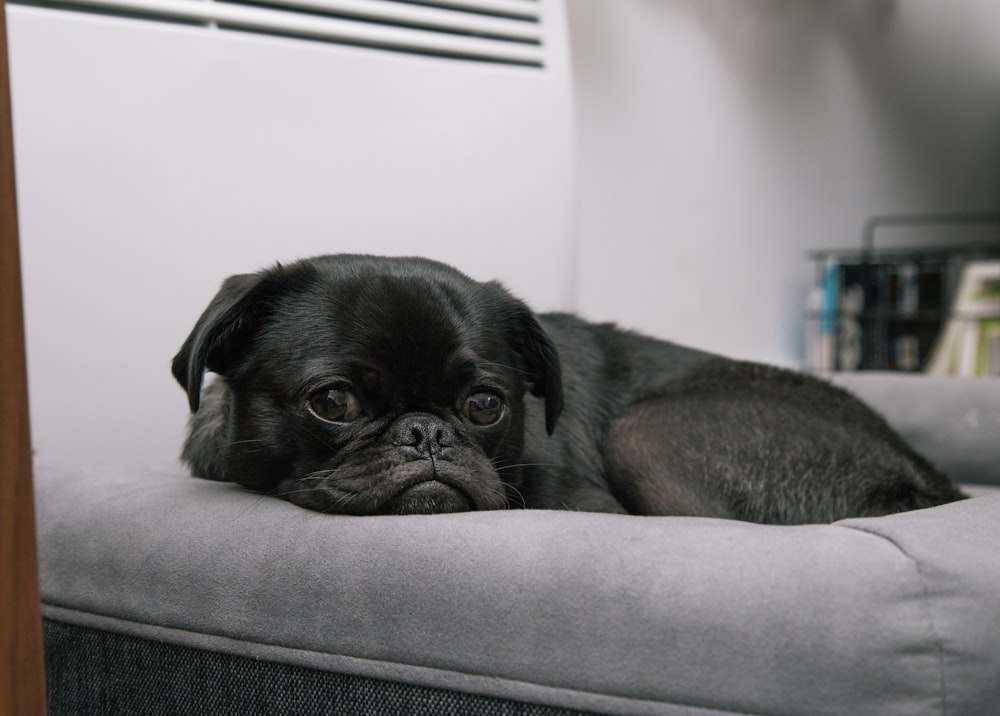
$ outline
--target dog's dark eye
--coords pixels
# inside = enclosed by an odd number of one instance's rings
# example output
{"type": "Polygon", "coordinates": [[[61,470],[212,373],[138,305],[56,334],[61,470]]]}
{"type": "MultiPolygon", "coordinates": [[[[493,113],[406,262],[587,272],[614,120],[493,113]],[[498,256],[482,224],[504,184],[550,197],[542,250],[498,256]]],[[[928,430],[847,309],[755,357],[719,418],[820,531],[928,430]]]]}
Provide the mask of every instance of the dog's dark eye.
{"type": "Polygon", "coordinates": [[[311,413],[320,419],[329,422],[350,422],[359,417],[361,413],[360,403],[354,394],[349,391],[337,388],[323,388],[313,393],[308,400],[308,406],[311,413]]]}
{"type": "Polygon", "coordinates": [[[466,400],[463,410],[464,414],[469,421],[476,425],[483,426],[491,425],[499,421],[503,413],[503,401],[498,395],[487,392],[478,392],[470,395],[466,400]]]}

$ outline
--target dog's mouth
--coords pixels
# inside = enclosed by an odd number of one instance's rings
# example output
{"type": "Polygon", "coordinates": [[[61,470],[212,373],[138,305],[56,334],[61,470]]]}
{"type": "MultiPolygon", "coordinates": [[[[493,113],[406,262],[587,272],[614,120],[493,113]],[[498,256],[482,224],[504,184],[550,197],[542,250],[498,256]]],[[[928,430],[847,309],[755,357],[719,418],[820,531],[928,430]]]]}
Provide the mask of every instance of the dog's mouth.
{"type": "Polygon", "coordinates": [[[395,494],[377,513],[382,514],[429,514],[468,511],[478,509],[472,498],[460,488],[441,480],[435,475],[404,487],[395,494]]]}
{"type": "Polygon", "coordinates": [[[386,470],[375,470],[358,465],[314,473],[302,478],[283,481],[274,494],[303,507],[329,513],[372,515],[428,514],[497,509],[507,508],[507,498],[501,483],[494,473],[438,459],[425,458],[398,464],[386,470]]]}

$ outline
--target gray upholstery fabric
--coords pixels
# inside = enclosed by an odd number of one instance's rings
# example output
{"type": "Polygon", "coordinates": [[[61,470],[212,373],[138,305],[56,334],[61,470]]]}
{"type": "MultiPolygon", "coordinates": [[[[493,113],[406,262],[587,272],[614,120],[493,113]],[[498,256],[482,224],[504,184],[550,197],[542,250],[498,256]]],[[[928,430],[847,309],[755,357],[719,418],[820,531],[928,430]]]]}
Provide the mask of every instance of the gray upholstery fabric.
{"type": "MultiPolygon", "coordinates": [[[[398,517],[325,516],[231,486],[182,476],[109,469],[44,469],[35,469],[44,615],[52,620],[301,666],[562,707],[616,713],[718,714],[984,714],[1000,701],[1000,492],[929,510],[825,526],[770,527],[722,520],[529,511],[398,517]]],[[[998,457],[995,437],[981,437],[978,447],[998,457]]]]}
{"type": "Polygon", "coordinates": [[[880,411],[898,431],[957,482],[1000,485],[1000,378],[959,378],[947,376],[925,376],[917,374],[857,372],[832,374],[832,382],[850,390],[880,411]]]}

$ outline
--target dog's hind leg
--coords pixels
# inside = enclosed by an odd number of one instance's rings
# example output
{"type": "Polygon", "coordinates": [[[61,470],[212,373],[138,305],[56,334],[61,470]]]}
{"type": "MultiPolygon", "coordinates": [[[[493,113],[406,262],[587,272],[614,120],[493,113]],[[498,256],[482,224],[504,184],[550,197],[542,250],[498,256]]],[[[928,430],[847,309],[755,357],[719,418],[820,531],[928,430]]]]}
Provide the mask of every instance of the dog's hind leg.
{"type": "Polygon", "coordinates": [[[780,390],[735,392],[725,386],[677,391],[634,404],[617,417],[606,430],[604,449],[607,476],[612,492],[631,514],[711,516],[778,524],[826,523],[849,517],[882,515],[948,502],[963,497],[946,479],[910,448],[879,418],[855,401],[836,410],[823,410],[793,392],[782,394],[780,390]]]}
{"type": "Polygon", "coordinates": [[[693,445],[674,430],[681,415],[662,399],[652,399],[631,407],[613,421],[606,432],[603,447],[607,477],[613,494],[629,513],[647,515],[703,516],[730,518],[735,516],[710,487],[717,481],[708,473],[711,461],[705,461],[703,453],[699,454],[700,446],[693,445]]]}

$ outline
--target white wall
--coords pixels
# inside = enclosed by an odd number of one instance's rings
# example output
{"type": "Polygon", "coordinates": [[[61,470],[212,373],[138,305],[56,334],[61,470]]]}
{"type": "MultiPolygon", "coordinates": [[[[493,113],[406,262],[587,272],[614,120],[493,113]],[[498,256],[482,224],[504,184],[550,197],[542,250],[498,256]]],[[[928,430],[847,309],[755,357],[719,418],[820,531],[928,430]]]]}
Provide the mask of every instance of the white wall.
{"type": "Polygon", "coordinates": [[[544,70],[410,55],[15,5],[7,6],[20,229],[22,245],[33,445],[39,462],[139,465],[175,470],[187,414],[185,394],[169,375],[170,360],[225,277],[304,256],[345,251],[428,256],[453,263],[481,280],[500,276],[540,307],[567,307],[572,300],[571,195],[572,113],[565,21],[560,0],[544,0],[544,70]]]}
{"type": "Polygon", "coordinates": [[[812,270],[804,255],[808,249],[858,246],[863,222],[870,214],[915,211],[998,209],[1000,201],[1000,7],[994,0],[846,0],[822,3],[793,0],[577,0],[569,5],[577,122],[578,229],[580,258],[578,306],[589,317],[621,322],[661,336],[740,357],[795,364],[802,358],[800,312],[812,270]]]}
{"type": "Polygon", "coordinates": [[[423,254],[453,262],[479,278],[500,277],[539,308],[577,308],[590,318],[615,320],[665,337],[738,356],[792,364],[801,357],[801,306],[810,273],[806,249],[857,244],[863,220],[872,213],[940,209],[996,209],[1000,204],[1000,6],[992,0],[843,0],[831,3],[772,0],[571,0],[569,11],[575,103],[572,111],[561,3],[545,0],[545,14],[558,30],[547,42],[549,65],[526,80],[523,70],[422,59],[409,63],[366,50],[243,37],[224,45],[195,28],[152,27],[136,32],[134,22],[8,4],[16,158],[25,282],[33,438],[40,462],[137,464],[173,470],[186,416],[184,395],[168,375],[169,359],[224,276],[312,253],[346,250],[423,254]],[[570,196],[578,192],[572,234],[570,196]]]}

